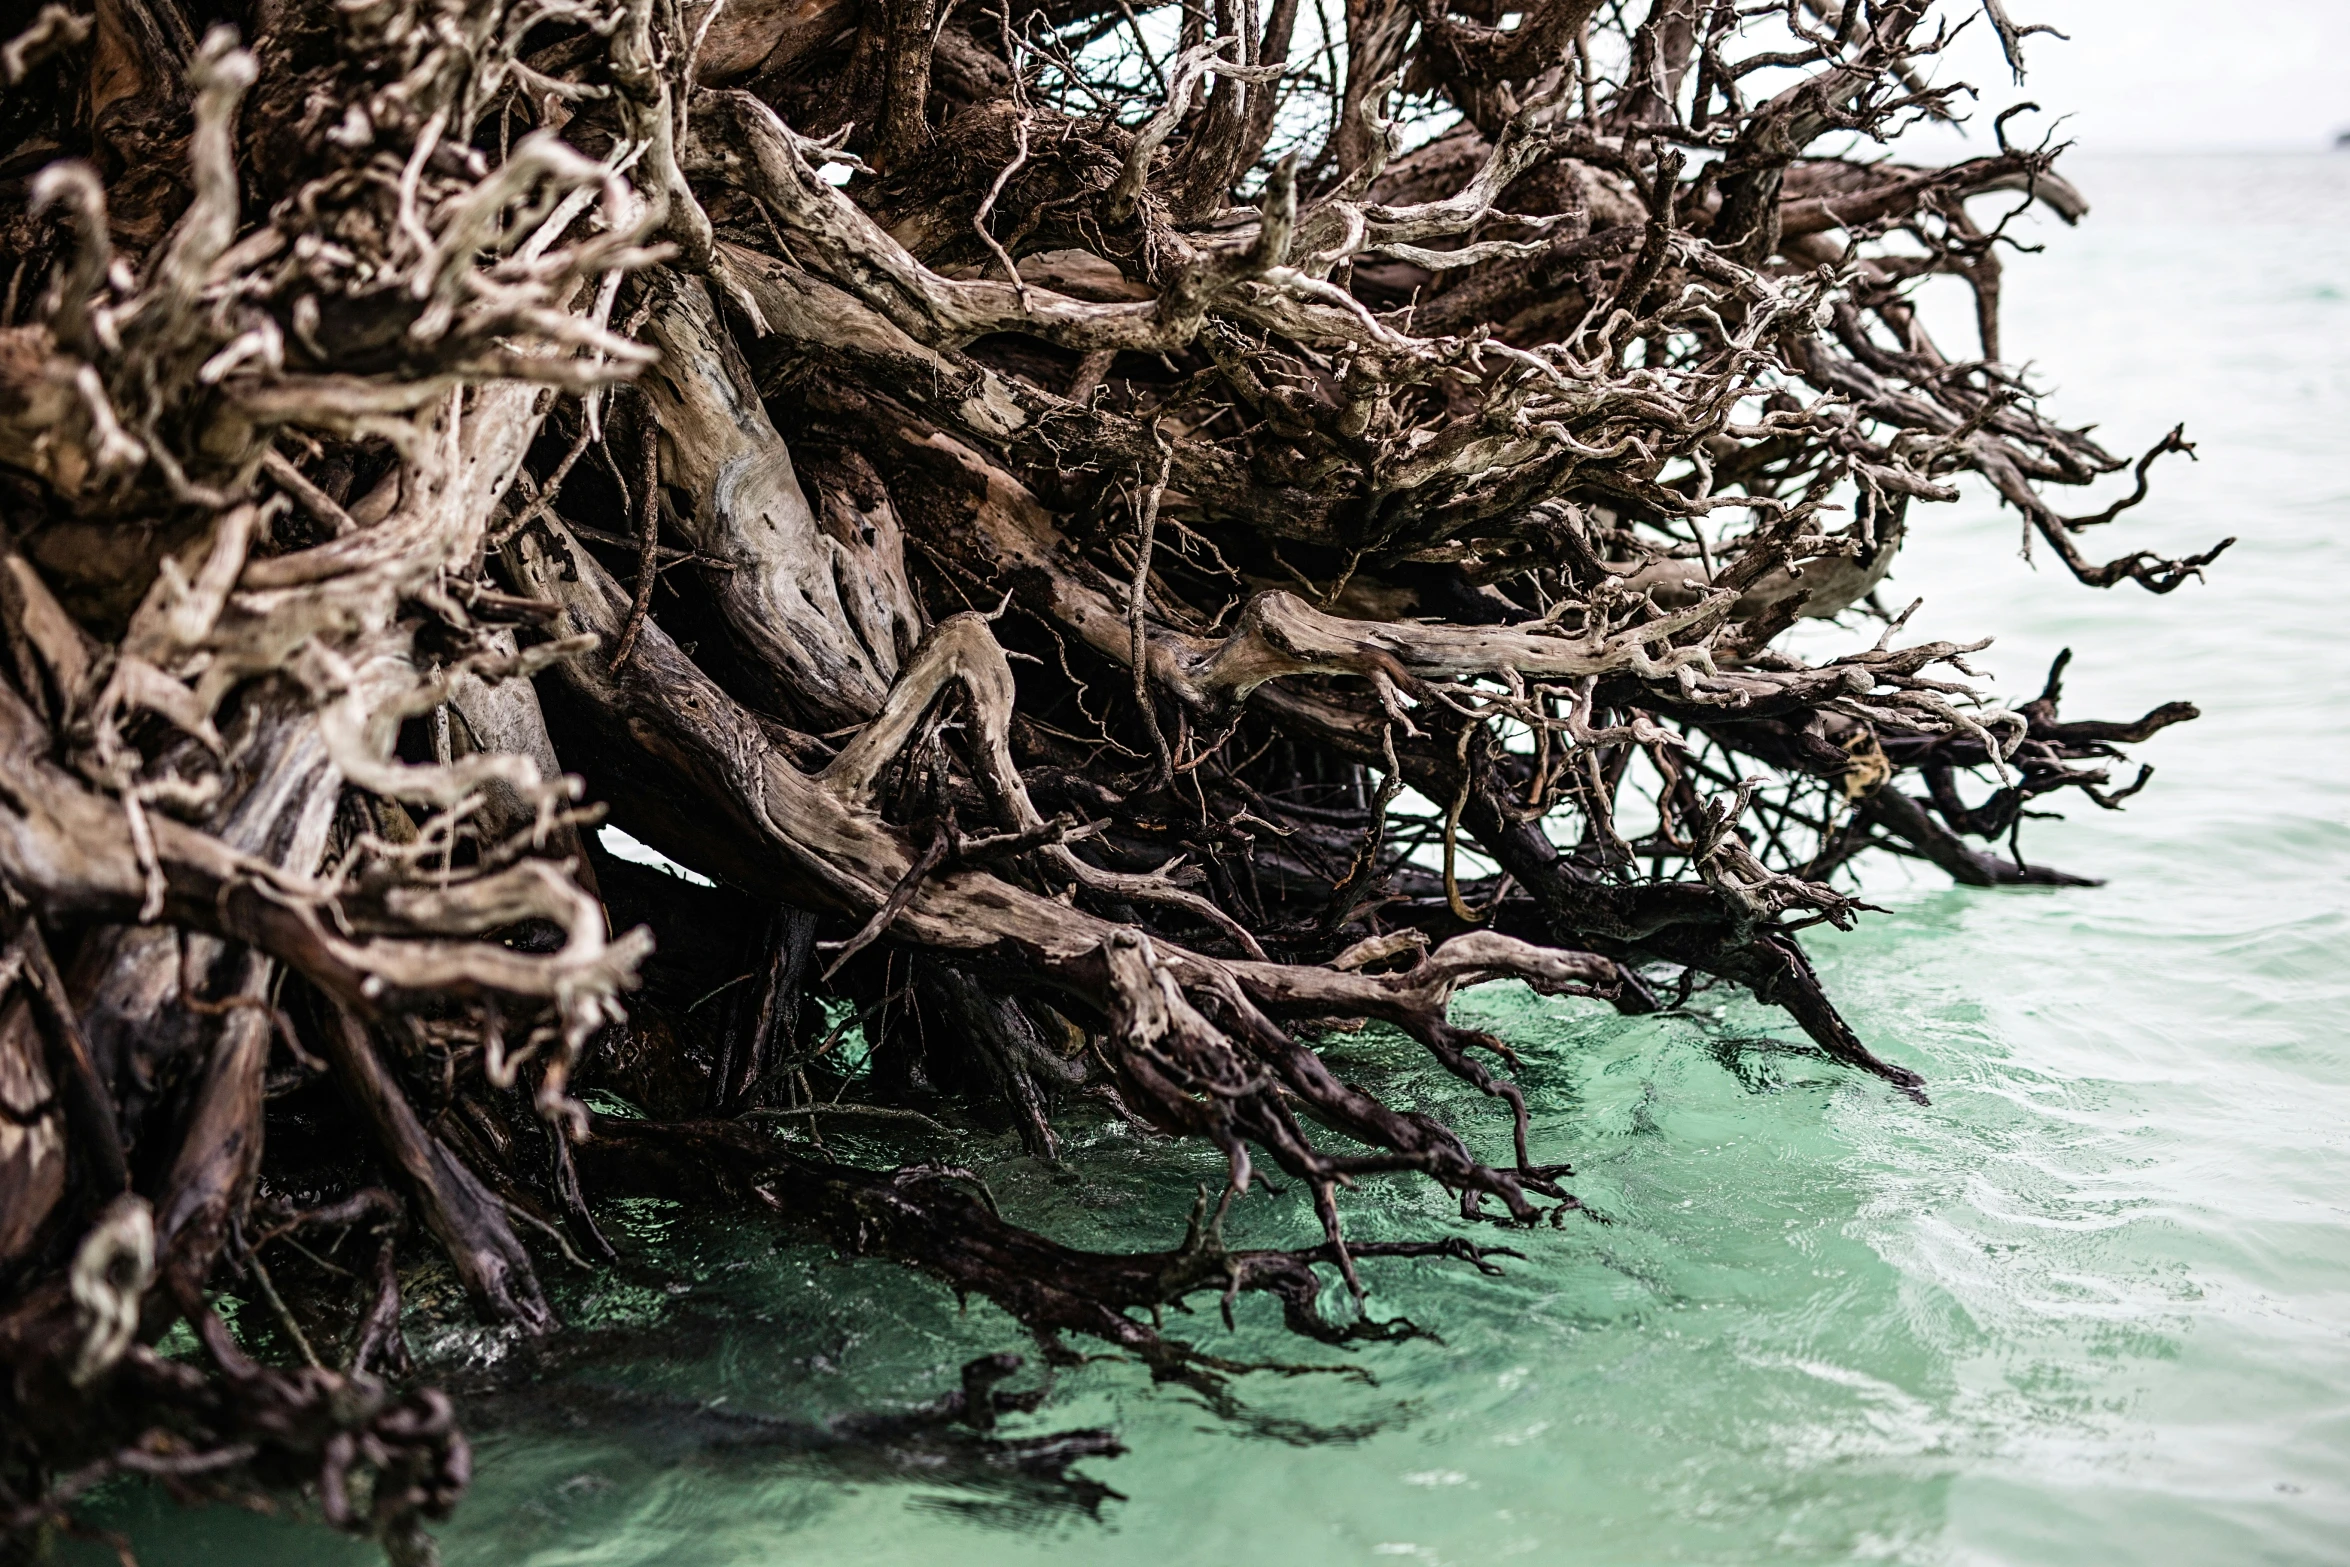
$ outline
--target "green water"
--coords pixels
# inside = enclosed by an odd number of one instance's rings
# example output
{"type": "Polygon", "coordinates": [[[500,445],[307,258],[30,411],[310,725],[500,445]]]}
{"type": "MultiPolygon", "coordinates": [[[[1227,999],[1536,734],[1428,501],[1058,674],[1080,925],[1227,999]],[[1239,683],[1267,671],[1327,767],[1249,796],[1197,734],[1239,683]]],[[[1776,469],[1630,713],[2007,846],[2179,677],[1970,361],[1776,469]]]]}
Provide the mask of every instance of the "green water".
{"type": "MultiPolygon", "coordinates": [[[[2184,696],[2207,716],[2141,749],[2162,771],[2125,814],[2034,825],[2032,856],[2111,879],[2104,889],[1978,894],[1893,870],[1871,882],[1887,913],[1812,943],[1832,992],[1877,1049],[1928,1074],[1928,1108],[1812,1057],[1783,1018],[1742,1003],[1712,1018],[1638,1021],[1494,988],[1460,1006],[1521,1045],[1539,1159],[1573,1161],[1575,1190],[1609,1219],[1515,1237],[1527,1257],[1496,1281],[1452,1263],[1378,1267],[1373,1308],[1433,1328],[1443,1339],[1306,1355],[1256,1300],[1228,1336],[1210,1311],[1170,1325],[1221,1354],[1351,1363],[1376,1378],[1248,1376],[1232,1419],[1116,1360],[1066,1370],[1019,1434],[1107,1424],[1131,1451],[1080,1468],[1123,1495],[1090,1512],[1047,1484],[889,1478],[713,1442],[686,1404],[805,1417],[916,1400],[949,1386],[964,1358],[1023,1344],[1010,1319],[895,1269],[780,1247],[754,1223],[689,1230],[654,1205],[619,1214],[635,1265],[569,1307],[610,1349],[559,1378],[552,1407],[500,1405],[479,1438],[477,1488],[441,1538],[451,1564],[1124,1563],[2304,1563],[2350,1561],[2350,983],[2350,686],[2341,645],[2350,505],[2350,157],[2081,161],[2097,216],[2010,267],[2010,343],[2030,347],[2070,411],[2132,447],[2185,418],[2203,461],[2166,468],[2155,500],[2097,544],[2191,549],[2224,532],[2244,538],[2204,588],[2098,594],[2016,560],[2014,520],[1979,498],[1929,515],[1904,556],[1895,594],[1932,593],[1913,630],[2001,638],[1982,663],[2025,696],[2058,646],[2079,648],[2067,712],[2117,718],[2184,696]]],[[[1096,1129],[1057,1179],[1003,1146],[975,1158],[1010,1214],[1081,1245],[1169,1245],[1214,1156],[1096,1129]]],[[[115,1507],[150,1564],[364,1561],[369,1551],[300,1526],[131,1500],[115,1507]]],[[[1392,1041],[1364,1035],[1332,1053],[1379,1094],[1446,1115],[1498,1156],[1508,1147],[1500,1111],[1392,1041]]],[[[1398,1180],[1367,1184],[1348,1211],[1359,1236],[1446,1232],[1442,1194],[1398,1180]]],[[[1311,1237],[1295,1192],[1236,1211],[1234,1241],[1311,1237]]]]}

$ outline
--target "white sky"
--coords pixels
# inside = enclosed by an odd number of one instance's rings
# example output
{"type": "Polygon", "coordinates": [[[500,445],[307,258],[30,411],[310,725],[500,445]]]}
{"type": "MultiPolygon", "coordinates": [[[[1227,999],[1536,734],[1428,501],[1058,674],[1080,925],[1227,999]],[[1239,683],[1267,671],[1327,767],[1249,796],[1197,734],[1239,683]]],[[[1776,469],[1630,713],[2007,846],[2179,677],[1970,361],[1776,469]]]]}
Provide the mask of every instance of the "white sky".
{"type": "MultiPolygon", "coordinates": [[[[2209,0],[2005,0],[2017,23],[2047,22],[2070,36],[2067,42],[2041,34],[2025,41],[2027,81],[2015,87],[1979,13],[1936,76],[1972,82],[1982,94],[1969,149],[1983,151],[1993,114],[2017,101],[2034,100],[2052,113],[2072,114],[2062,131],[2085,153],[2115,151],[2326,148],[2350,125],[2350,0],[2260,0],[2218,5],[2209,0]]],[[[1924,152],[1924,135],[1903,138],[1905,157],[1924,152]]],[[[1974,9],[1964,0],[1951,0],[1945,11],[1954,18],[1974,9]]]]}

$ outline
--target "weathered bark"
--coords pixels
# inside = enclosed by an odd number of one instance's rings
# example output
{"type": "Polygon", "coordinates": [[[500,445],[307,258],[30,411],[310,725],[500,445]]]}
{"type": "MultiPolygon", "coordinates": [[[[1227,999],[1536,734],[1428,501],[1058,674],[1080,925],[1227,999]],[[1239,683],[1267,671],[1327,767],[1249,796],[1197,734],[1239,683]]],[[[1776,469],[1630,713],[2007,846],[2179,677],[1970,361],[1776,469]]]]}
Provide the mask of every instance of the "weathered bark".
{"type": "Polygon", "coordinates": [[[424,1125],[401,1088],[382,1064],[363,1024],[339,1008],[319,1033],[340,1087],[380,1148],[383,1162],[401,1184],[458,1273],[484,1320],[514,1323],[529,1331],[545,1332],[556,1326],[528,1259],[496,1197],[424,1125]]]}
{"type": "Polygon", "coordinates": [[[770,707],[817,732],[863,721],[879,708],[921,629],[920,612],[904,579],[903,545],[886,517],[866,518],[847,539],[822,527],[799,481],[790,452],[767,416],[748,366],[698,283],[688,282],[660,301],[648,323],[649,338],[661,351],[661,360],[641,381],[659,437],[661,482],[688,497],[678,527],[697,555],[714,563],[713,597],[770,707]]]}
{"type": "Polygon", "coordinates": [[[29,997],[17,995],[0,1012],[0,1265],[15,1265],[31,1251],[66,1190],[68,1157],[63,1115],[29,997]]]}

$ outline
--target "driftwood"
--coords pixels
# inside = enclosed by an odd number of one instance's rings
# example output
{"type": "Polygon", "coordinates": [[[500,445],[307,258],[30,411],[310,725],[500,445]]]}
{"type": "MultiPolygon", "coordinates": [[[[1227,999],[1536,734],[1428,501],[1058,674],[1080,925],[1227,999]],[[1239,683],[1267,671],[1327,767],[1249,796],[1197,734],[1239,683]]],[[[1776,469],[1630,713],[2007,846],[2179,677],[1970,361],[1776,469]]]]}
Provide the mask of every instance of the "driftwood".
{"type": "MultiPolygon", "coordinates": [[[[1966,88],[1924,86],[1946,30],[1923,3],[1442,6],[1350,0],[1322,48],[1297,4],[950,6],[931,0],[292,0],[272,6],[100,0],[12,10],[0,52],[0,493],[0,1539],[30,1549],[106,1477],[146,1473],[192,1497],[306,1492],[327,1521],[421,1561],[470,1464],[451,1400],[415,1381],[399,1329],[402,1261],[442,1253],[482,1319],[538,1339],[563,1331],[533,1257],[610,1262],[598,1202],[649,1190],[754,1213],[999,1302],[1058,1354],[1085,1334],[1220,1396],[1234,1365],[1158,1331],[1158,1306],[1269,1292],[1294,1330],[1331,1343],[1414,1331],[1360,1314],[1368,1263],[1408,1255],[1497,1267],[1490,1229],[1368,1245],[1348,1240],[1343,1189],[1384,1171],[1437,1181],[1469,1220],[1521,1226],[1573,1210],[1565,1171],[1533,1164],[1505,1043],[1447,1020],[1461,986],[1504,979],[1641,1013],[1726,983],[1784,1009],[1825,1055],[1921,1095],[1838,1015],[1798,936],[1864,912],[1837,879],[1865,852],[1921,858],[1971,886],[2077,882],[2020,857],[2016,827],[2067,789],[2117,807],[2110,764],[2193,707],[2114,724],[2059,718],[2060,677],[2013,709],[1977,687],[1961,644],[1908,642],[1877,594],[1907,532],[1974,473],[2082,583],[2170,592],[2217,556],[2090,555],[2180,435],[2138,458],[2129,496],[2079,516],[2049,498],[2132,465],[2044,412],[1999,341],[2000,255],[2022,210],[2087,213],[2047,143],[1933,168],[1851,151],[1967,110],[1966,88]],[[1006,1125],[1049,1161],[1070,1116],[1106,1116],[1220,1149],[1229,1174],[1174,1250],[1086,1254],[1009,1224],[948,1167],[851,1168],[780,1127],[1006,1125]],[[1513,1146],[1486,1147],[1346,1082],[1311,1040],[1369,1020],[1516,1111],[1513,1146]],[[1267,1164],[1311,1193],[1326,1238],[1298,1252],[1228,1250],[1218,1220],[1267,1164]],[[1937,346],[1907,292],[1938,273],[1974,290],[1977,342],[1937,346]],[[1867,650],[1809,663],[1776,645],[1801,618],[1883,627],[1867,650]],[[708,885],[609,857],[604,814],[708,885]],[[588,1085],[642,1113],[591,1113],[588,1085]]],[[[992,1425],[992,1360],[931,1420],[992,1425]]],[[[1037,1464],[1112,1448],[1080,1432],[1037,1464]]],[[[861,1426],[788,1437],[834,1452],[861,1426]]]]}

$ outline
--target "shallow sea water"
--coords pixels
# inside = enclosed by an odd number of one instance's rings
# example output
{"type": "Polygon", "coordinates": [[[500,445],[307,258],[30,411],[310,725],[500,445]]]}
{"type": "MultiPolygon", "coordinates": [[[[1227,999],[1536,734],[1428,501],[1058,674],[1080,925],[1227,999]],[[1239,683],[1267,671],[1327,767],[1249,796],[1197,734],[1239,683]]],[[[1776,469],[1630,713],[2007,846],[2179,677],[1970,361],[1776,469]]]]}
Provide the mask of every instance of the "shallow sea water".
{"type": "MultiPolygon", "coordinates": [[[[2030,856],[2110,879],[2102,889],[1979,893],[1896,871],[1870,883],[1886,913],[1811,942],[1829,985],[1865,1038],[1932,1080],[1926,1108],[1823,1061],[1781,1016],[1733,1002],[1709,1019],[1633,1020],[1496,986],[1458,1004],[1521,1047],[1539,1158],[1575,1164],[1574,1189],[1607,1219],[1514,1237],[1526,1256],[1497,1281],[1450,1262],[1376,1266],[1374,1313],[1407,1315],[1442,1337],[1340,1353],[1286,1338],[1268,1301],[1246,1301],[1229,1336],[1209,1310],[1169,1325],[1218,1354],[1350,1364],[1376,1378],[1245,1376],[1236,1419],[1115,1360],[1065,1370],[1017,1435],[1109,1424],[1131,1451],[1080,1468],[1122,1495],[1090,1512],[1050,1486],[944,1471],[922,1484],[730,1444],[710,1424],[733,1410],[805,1417],[913,1401],[949,1386],[964,1358],[1023,1345],[1009,1318],[886,1265],[834,1262],[747,1225],[688,1230],[655,1204],[618,1216],[640,1266],[569,1305],[616,1346],[528,1403],[489,1411],[474,1492],[440,1538],[458,1567],[720,1567],[772,1563],[1566,1563],[2310,1563],[2350,1561],[2350,686],[2340,636],[2350,584],[2350,156],[2076,160],[2097,212],[2009,268],[2008,342],[2033,353],[2061,411],[2136,449],[2184,418],[2202,460],[2165,462],[2152,500],[2096,540],[2101,553],[2242,538],[2204,586],[2098,593],[2016,559],[2016,521],[1980,496],[1923,514],[1888,597],[1931,591],[1913,631],[2000,639],[1980,662],[2021,700],[2060,646],[2077,647],[2066,714],[2118,718],[2185,697],[2206,716],[2139,749],[2160,775],[2125,811],[2032,825],[2030,856]]],[[[983,1166],[1008,1212],[1080,1245],[1170,1245],[1214,1159],[1098,1130],[1058,1178],[1000,1146],[983,1166]]],[[[362,1561],[373,1553],[312,1528],[125,1498],[114,1510],[150,1564],[362,1561]]],[[[1504,1114],[1392,1041],[1366,1034],[1330,1047],[1350,1074],[1506,1150],[1504,1114]]],[[[1367,1184],[1348,1210],[1357,1235],[1443,1232],[1442,1195],[1401,1180],[1367,1184]]],[[[1294,1189],[1235,1211],[1236,1243],[1308,1238],[1312,1225],[1294,1189]]]]}

